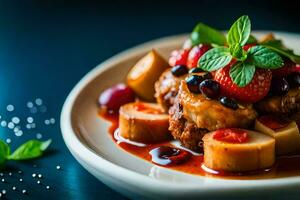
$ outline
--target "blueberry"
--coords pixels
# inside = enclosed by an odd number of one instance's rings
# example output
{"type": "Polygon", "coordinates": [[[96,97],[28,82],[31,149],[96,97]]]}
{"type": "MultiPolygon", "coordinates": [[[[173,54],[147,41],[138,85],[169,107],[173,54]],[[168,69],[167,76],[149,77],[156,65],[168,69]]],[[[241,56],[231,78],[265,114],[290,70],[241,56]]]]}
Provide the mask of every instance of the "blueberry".
{"type": "Polygon", "coordinates": [[[300,86],[300,73],[298,72],[294,72],[296,73],[292,73],[288,75],[286,79],[289,84],[290,88],[294,88],[300,86]]]}
{"type": "Polygon", "coordinates": [[[177,65],[173,67],[172,67],[171,71],[174,76],[178,77],[184,75],[188,73],[188,70],[186,66],[184,65],[177,65]]]}
{"type": "Polygon", "coordinates": [[[194,68],[193,67],[190,71],[189,69],[189,73],[200,73],[204,71],[200,68],[198,67],[194,68]]]}
{"type": "Polygon", "coordinates": [[[189,76],[186,80],[187,85],[190,92],[198,94],[201,93],[199,88],[199,84],[203,81],[203,78],[201,76],[195,75],[191,75],[193,76],[189,76]]]}
{"type": "Polygon", "coordinates": [[[204,95],[209,98],[217,98],[219,95],[220,87],[219,83],[213,80],[209,79],[202,81],[199,86],[199,88],[203,95],[204,95]]]}
{"type": "Polygon", "coordinates": [[[220,102],[223,106],[234,109],[234,110],[238,109],[238,105],[235,100],[232,99],[227,97],[222,97],[220,100],[220,102]]]}
{"type": "Polygon", "coordinates": [[[203,75],[202,76],[204,80],[208,79],[212,79],[213,78],[211,74],[212,73],[207,72],[209,73],[206,73],[203,75]]]}
{"type": "Polygon", "coordinates": [[[270,91],[271,95],[280,96],[287,94],[289,90],[289,85],[285,78],[281,77],[275,77],[272,79],[270,91]]]}

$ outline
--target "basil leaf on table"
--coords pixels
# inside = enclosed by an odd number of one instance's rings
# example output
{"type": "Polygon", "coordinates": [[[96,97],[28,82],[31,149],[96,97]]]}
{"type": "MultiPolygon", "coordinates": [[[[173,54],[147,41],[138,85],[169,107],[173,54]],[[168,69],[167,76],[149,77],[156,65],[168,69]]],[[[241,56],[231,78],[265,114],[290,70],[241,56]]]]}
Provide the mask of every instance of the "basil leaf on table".
{"type": "Polygon", "coordinates": [[[230,74],[230,76],[233,82],[240,87],[244,87],[250,83],[255,73],[255,66],[249,63],[245,62],[241,62],[237,63],[231,67],[229,72],[230,74]]]}
{"type": "Polygon", "coordinates": [[[283,61],[281,57],[274,51],[270,49],[260,45],[252,47],[248,50],[248,59],[249,59],[251,63],[260,68],[274,69],[279,68],[282,66],[283,66],[283,61]]]}
{"type": "Polygon", "coordinates": [[[209,43],[220,45],[225,45],[226,43],[226,37],[219,31],[202,23],[198,23],[192,32],[190,38],[193,45],[197,45],[201,43],[209,43]]]}
{"type": "Polygon", "coordinates": [[[6,160],[10,153],[10,148],[4,141],[0,140],[0,169],[2,169],[5,165],[6,160]]]}
{"type": "Polygon", "coordinates": [[[231,62],[232,56],[231,56],[228,48],[224,47],[218,47],[211,49],[208,51],[202,56],[201,57],[198,62],[198,67],[206,71],[214,71],[219,69],[225,66],[231,62]]]}
{"type": "Polygon", "coordinates": [[[244,15],[245,16],[240,17],[231,27],[227,35],[227,41],[229,45],[233,45],[237,43],[241,45],[242,46],[246,44],[250,35],[251,29],[251,24],[250,20],[248,16],[244,15]]]}
{"type": "Polygon", "coordinates": [[[31,140],[25,143],[20,146],[9,156],[8,155],[8,159],[13,160],[24,160],[29,159],[36,158],[42,155],[43,153],[51,143],[51,139],[47,140],[48,141],[43,142],[36,140],[31,140]]]}

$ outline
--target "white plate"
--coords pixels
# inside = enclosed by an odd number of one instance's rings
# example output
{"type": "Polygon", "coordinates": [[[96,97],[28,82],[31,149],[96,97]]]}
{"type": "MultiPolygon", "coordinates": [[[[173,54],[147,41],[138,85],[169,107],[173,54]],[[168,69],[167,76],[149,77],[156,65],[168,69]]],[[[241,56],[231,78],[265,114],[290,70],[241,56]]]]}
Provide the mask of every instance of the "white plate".
{"type": "MultiPolygon", "coordinates": [[[[181,35],[164,38],[143,44],[119,54],[111,58],[98,66],[86,75],[75,87],[69,95],[64,105],[61,116],[61,127],[65,143],[73,155],[83,167],[100,180],[113,189],[131,198],[168,199],[180,199],[201,198],[214,199],[218,198],[223,199],[259,197],[264,198],[272,194],[272,199],[286,197],[298,197],[300,194],[300,177],[259,180],[227,180],[204,177],[187,174],[156,166],[124,151],[115,145],[108,132],[109,123],[98,117],[98,111],[97,102],[99,94],[106,88],[116,83],[124,81],[127,72],[134,63],[151,49],[154,48],[167,57],[171,50],[179,47],[187,36],[181,35]]],[[[284,39],[285,44],[299,52],[300,50],[300,35],[296,34],[284,33],[277,32],[276,36],[284,39]]],[[[255,34],[260,35],[264,33],[260,31],[255,34]]]]}

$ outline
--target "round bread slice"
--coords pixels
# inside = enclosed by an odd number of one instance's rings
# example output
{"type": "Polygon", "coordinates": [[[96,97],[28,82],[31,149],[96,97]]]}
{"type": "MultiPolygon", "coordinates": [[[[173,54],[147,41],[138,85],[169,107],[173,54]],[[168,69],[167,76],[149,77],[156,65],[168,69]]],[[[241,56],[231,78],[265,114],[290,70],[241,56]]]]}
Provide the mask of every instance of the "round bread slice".
{"type": "Polygon", "coordinates": [[[248,140],[243,143],[230,143],[221,141],[214,139],[214,132],[208,133],[203,137],[204,147],[204,162],[205,166],[211,169],[221,171],[238,172],[251,171],[270,167],[274,164],[275,160],[275,141],[272,137],[253,131],[245,130],[248,135],[248,140]]]}
{"type": "Polygon", "coordinates": [[[120,136],[133,141],[144,143],[153,143],[160,142],[168,140],[172,138],[170,133],[168,129],[169,127],[169,122],[168,118],[170,117],[166,114],[165,115],[163,110],[158,104],[150,103],[134,102],[136,103],[131,103],[124,105],[120,108],[119,117],[119,132],[120,136]]]}

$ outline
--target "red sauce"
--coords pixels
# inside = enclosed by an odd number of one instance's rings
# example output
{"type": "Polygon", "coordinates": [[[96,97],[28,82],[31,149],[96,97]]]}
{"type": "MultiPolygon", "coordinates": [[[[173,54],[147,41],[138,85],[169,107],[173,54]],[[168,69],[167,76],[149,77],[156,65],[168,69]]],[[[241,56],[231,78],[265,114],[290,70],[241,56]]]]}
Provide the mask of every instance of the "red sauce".
{"type": "Polygon", "coordinates": [[[233,143],[244,143],[248,141],[248,136],[247,132],[241,129],[233,128],[225,128],[221,129],[218,129],[213,135],[213,139],[224,142],[233,143]]]}
{"type": "MultiPolygon", "coordinates": [[[[275,164],[272,168],[240,173],[234,173],[223,171],[217,171],[206,168],[203,163],[203,155],[195,155],[191,154],[189,158],[184,161],[184,162],[173,165],[159,165],[167,168],[191,174],[212,177],[218,178],[233,179],[266,179],[273,178],[288,177],[300,175],[300,155],[278,157],[275,164]]],[[[169,142],[160,143],[156,144],[148,144],[144,146],[138,146],[127,143],[123,141],[119,141],[114,139],[114,133],[118,126],[118,114],[114,113],[107,113],[100,111],[99,113],[101,117],[111,122],[112,123],[109,129],[109,132],[116,143],[119,147],[127,152],[150,162],[152,162],[152,158],[149,152],[154,149],[160,147],[170,147],[174,148],[174,146],[169,142]]]]}
{"type": "Polygon", "coordinates": [[[134,109],[138,111],[141,111],[145,113],[152,114],[161,114],[164,112],[160,109],[156,109],[152,107],[146,106],[148,105],[140,102],[136,102],[134,105],[134,109]]]}
{"type": "Polygon", "coordinates": [[[275,117],[276,116],[265,115],[267,116],[262,116],[258,118],[258,122],[259,121],[266,126],[271,129],[276,131],[277,130],[285,127],[289,125],[290,123],[287,119],[283,118],[275,117]]]}

